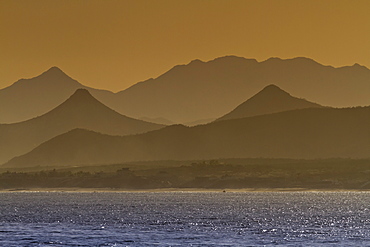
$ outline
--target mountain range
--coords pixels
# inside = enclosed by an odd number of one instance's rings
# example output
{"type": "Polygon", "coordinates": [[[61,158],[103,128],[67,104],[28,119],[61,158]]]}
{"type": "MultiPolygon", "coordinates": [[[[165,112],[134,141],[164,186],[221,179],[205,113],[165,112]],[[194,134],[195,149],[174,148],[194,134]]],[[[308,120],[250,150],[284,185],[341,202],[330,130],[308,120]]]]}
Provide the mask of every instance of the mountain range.
{"type": "Polygon", "coordinates": [[[217,121],[209,124],[192,127],[186,127],[182,125],[174,125],[142,134],[129,136],[111,136],[80,129],[76,129],[47,141],[25,155],[14,158],[4,165],[8,167],[81,165],[121,163],[122,162],[152,160],[202,160],[206,159],[259,157],[268,158],[290,158],[309,159],[332,158],[370,158],[370,107],[358,107],[341,109],[327,108],[309,108],[231,120],[217,121]]]}
{"type": "Polygon", "coordinates": [[[10,86],[1,90],[0,91],[0,123],[14,123],[24,121],[44,114],[61,104],[78,89],[83,88],[87,89],[95,95],[113,95],[113,93],[105,90],[98,90],[84,86],[67,75],[57,67],[53,67],[38,76],[30,79],[21,79],[10,86]]]}
{"type": "Polygon", "coordinates": [[[57,67],[53,67],[39,76],[29,79],[22,79],[7,88],[0,90],[0,121],[7,122],[0,125],[0,164],[5,163],[5,167],[58,166],[74,166],[119,163],[135,161],[188,160],[198,160],[228,158],[283,158],[306,159],[337,158],[370,158],[370,107],[335,108],[331,106],[346,103],[350,105],[369,105],[370,75],[368,68],[357,65],[339,68],[324,66],[306,58],[282,59],[269,59],[263,62],[232,56],[228,56],[205,62],[195,60],[186,65],[176,66],[158,78],[144,81],[118,93],[86,87],[70,77],[57,67]],[[315,95],[313,102],[290,95],[315,95]]]}
{"type": "Polygon", "coordinates": [[[8,87],[0,90],[0,123],[12,123],[26,120],[44,114],[60,104],[78,88],[88,89],[92,95],[107,106],[124,115],[136,118],[153,119],[166,119],[166,122],[179,123],[197,122],[202,119],[215,119],[228,113],[266,85],[274,84],[283,88],[293,94],[322,104],[326,106],[340,107],[351,106],[364,106],[370,104],[370,69],[357,64],[350,66],[336,68],[329,66],[325,66],[307,58],[299,58],[287,59],[271,58],[265,61],[259,62],[254,59],[249,59],[233,56],[226,56],[206,62],[195,60],[186,65],[180,65],[176,66],[157,78],[137,83],[130,87],[117,93],[113,93],[109,91],[94,89],[83,85],[68,76],[58,68],[54,67],[34,78],[20,80],[8,87]]]}
{"type": "Polygon", "coordinates": [[[76,128],[81,128],[111,135],[125,135],[136,134],[158,129],[165,126],[156,124],[130,118],[120,114],[109,108],[97,100],[85,89],[79,89],[64,102],[49,112],[41,116],[22,122],[11,124],[0,124],[0,163],[4,162],[14,157],[30,151],[42,143],[56,136],[64,133],[76,128]]]}

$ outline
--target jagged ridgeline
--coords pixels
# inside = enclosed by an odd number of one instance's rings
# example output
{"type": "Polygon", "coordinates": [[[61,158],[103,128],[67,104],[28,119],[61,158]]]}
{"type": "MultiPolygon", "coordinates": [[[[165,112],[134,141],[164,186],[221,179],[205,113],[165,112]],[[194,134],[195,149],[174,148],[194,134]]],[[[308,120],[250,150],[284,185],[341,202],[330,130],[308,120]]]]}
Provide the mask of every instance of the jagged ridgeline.
{"type": "Polygon", "coordinates": [[[325,106],[339,107],[360,106],[370,105],[370,70],[357,64],[350,66],[338,68],[322,65],[308,58],[281,59],[273,58],[260,62],[253,59],[231,56],[218,58],[205,63],[197,59],[188,64],[176,66],[157,78],[137,83],[129,88],[117,93],[89,88],[72,79],[59,69],[54,67],[37,77],[29,79],[22,79],[10,86],[0,90],[0,123],[9,123],[23,121],[44,114],[60,104],[78,88],[85,88],[102,103],[124,115],[141,119],[165,119],[165,122],[178,123],[205,123],[201,120],[211,121],[226,114],[268,85],[273,84],[296,96],[308,99],[325,106]]]}
{"type": "Polygon", "coordinates": [[[0,102],[4,103],[0,117],[16,120],[35,114],[57,104],[53,109],[39,116],[15,123],[0,124],[0,162],[10,167],[41,166],[61,166],[107,164],[137,161],[180,160],[195,160],[229,158],[292,158],[296,159],[355,158],[370,158],[370,119],[369,107],[333,108],[327,102],[348,102],[366,104],[370,77],[368,69],[359,65],[337,68],[321,65],[307,58],[284,59],[271,59],[261,62],[251,59],[229,56],[206,62],[196,60],[187,65],[177,66],[158,78],[139,83],[119,93],[87,88],[71,78],[58,68],[53,67],[38,77],[20,80],[11,86],[0,91],[0,102]],[[152,120],[168,124],[189,121],[187,125],[202,124],[191,128],[180,124],[169,126],[147,122],[152,120]],[[313,95],[311,101],[293,96],[287,88],[292,88],[297,96],[313,95]],[[353,91],[360,92],[356,98],[346,98],[353,91]],[[139,120],[129,116],[137,116],[148,121],[139,120]],[[275,84],[265,85],[273,79],[275,84]],[[64,102],[58,103],[65,94],[64,102]],[[341,91],[347,87],[346,95],[341,91]],[[128,116],[120,113],[127,112],[128,116]]]}

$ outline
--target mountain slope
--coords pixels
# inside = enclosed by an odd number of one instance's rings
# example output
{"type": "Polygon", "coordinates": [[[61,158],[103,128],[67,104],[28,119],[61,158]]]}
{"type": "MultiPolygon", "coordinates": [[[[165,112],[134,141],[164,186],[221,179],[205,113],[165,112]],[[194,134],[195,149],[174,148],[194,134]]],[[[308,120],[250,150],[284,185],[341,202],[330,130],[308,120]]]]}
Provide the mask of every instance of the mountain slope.
{"type": "Polygon", "coordinates": [[[217,121],[221,120],[234,119],[267,114],[298,109],[323,107],[318,104],[310,102],[306,100],[297,98],[292,96],[275,85],[269,85],[262,90],[251,98],[246,101],[237,107],[232,111],[216,120],[217,121]]]}
{"type": "Polygon", "coordinates": [[[215,119],[231,111],[262,88],[270,84],[274,84],[286,90],[293,95],[298,95],[327,106],[339,107],[362,106],[370,104],[370,70],[357,64],[350,66],[338,68],[322,65],[308,58],[299,58],[287,59],[271,58],[262,62],[258,62],[254,59],[249,59],[232,56],[226,56],[206,62],[195,60],[186,65],[180,65],[176,66],[157,78],[137,83],[131,87],[115,94],[108,91],[92,89],[82,85],[66,75],[57,68],[52,68],[38,77],[20,80],[9,87],[0,90],[0,123],[8,123],[22,121],[45,113],[61,103],[78,88],[88,88],[92,95],[106,105],[122,114],[136,118],[164,118],[175,123],[182,123],[195,122],[201,119],[215,119]]]}
{"type": "Polygon", "coordinates": [[[187,127],[180,125],[174,125],[158,130],[138,135],[121,137],[104,135],[84,130],[77,129],[56,137],[42,144],[27,154],[13,159],[5,165],[14,167],[33,166],[41,166],[105,164],[144,160],[195,160],[225,158],[244,158],[253,157],[276,158],[300,158],[307,159],[341,157],[350,158],[370,158],[370,107],[354,108],[337,109],[329,108],[311,108],[245,118],[215,122],[210,124],[193,127],[187,127]]]}
{"type": "Polygon", "coordinates": [[[88,89],[95,97],[107,99],[106,101],[114,95],[113,93],[105,90],[99,90],[87,87],[81,84],[64,73],[63,71],[56,67],[53,67],[36,77],[28,79],[21,79],[8,87],[0,90],[0,123],[14,123],[27,120],[46,113],[59,105],[67,98],[74,93],[77,89],[82,88],[88,89]]]}
{"type": "Polygon", "coordinates": [[[186,65],[176,66],[157,78],[138,83],[116,95],[117,105],[115,109],[130,116],[162,117],[177,123],[183,123],[196,121],[200,119],[215,119],[229,112],[248,98],[252,97],[253,93],[270,84],[274,84],[286,90],[293,95],[298,95],[327,106],[339,107],[358,106],[370,105],[370,69],[357,65],[347,67],[337,68],[322,65],[308,58],[281,59],[273,58],[259,63],[255,60],[232,56],[227,56],[207,62],[195,60],[186,65]]]}
{"type": "Polygon", "coordinates": [[[3,162],[17,155],[20,155],[31,150],[43,142],[51,138],[76,128],[82,128],[113,135],[125,135],[141,133],[160,128],[164,126],[130,118],[122,115],[112,110],[95,99],[91,95],[86,89],[79,89],[63,103],[51,111],[39,117],[28,120],[23,122],[11,124],[0,124],[0,151],[0,161],[3,162]]]}

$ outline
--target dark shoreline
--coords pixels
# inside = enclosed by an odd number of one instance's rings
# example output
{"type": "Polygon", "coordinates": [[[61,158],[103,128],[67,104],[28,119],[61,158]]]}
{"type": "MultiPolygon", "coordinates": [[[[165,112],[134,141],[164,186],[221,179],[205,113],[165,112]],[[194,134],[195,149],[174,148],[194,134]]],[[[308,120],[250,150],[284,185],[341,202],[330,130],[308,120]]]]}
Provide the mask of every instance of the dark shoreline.
{"type": "Polygon", "coordinates": [[[306,190],[331,191],[335,190],[356,191],[365,191],[370,190],[370,160],[333,159],[323,160],[293,160],[241,159],[239,160],[225,160],[166,162],[151,162],[103,165],[99,166],[42,168],[3,171],[0,175],[0,190],[35,190],[83,190],[136,191],[159,190],[212,190],[216,191],[231,190],[246,190],[250,191],[279,190],[301,191],[306,190]]]}
{"type": "Polygon", "coordinates": [[[51,193],[55,192],[62,193],[115,193],[180,193],[249,193],[280,192],[344,192],[370,192],[370,189],[359,190],[353,189],[327,189],[323,188],[321,189],[299,188],[253,188],[231,189],[216,189],[194,188],[175,188],[153,189],[123,189],[101,188],[18,188],[13,188],[9,189],[0,189],[0,193],[36,193],[40,192],[51,193]]]}

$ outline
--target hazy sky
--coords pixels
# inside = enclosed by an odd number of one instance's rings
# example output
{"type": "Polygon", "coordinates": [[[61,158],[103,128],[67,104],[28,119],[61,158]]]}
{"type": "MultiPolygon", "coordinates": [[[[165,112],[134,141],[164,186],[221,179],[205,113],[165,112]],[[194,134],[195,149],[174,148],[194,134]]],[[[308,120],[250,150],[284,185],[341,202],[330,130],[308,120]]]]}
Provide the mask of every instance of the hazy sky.
{"type": "Polygon", "coordinates": [[[137,82],[158,76],[178,64],[185,64],[194,59],[208,60],[225,55],[237,55],[262,61],[270,57],[290,58],[300,56],[310,57],[321,63],[337,67],[357,63],[370,67],[370,0],[258,0],[253,1],[213,0],[170,0],[166,1],[150,0],[146,1],[136,0],[0,0],[0,88],[8,86],[19,79],[33,77],[53,66],[58,66],[73,78],[88,86],[116,91],[124,89],[137,82]]]}

